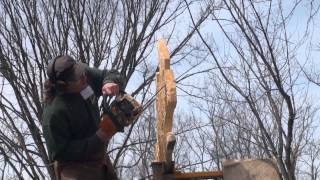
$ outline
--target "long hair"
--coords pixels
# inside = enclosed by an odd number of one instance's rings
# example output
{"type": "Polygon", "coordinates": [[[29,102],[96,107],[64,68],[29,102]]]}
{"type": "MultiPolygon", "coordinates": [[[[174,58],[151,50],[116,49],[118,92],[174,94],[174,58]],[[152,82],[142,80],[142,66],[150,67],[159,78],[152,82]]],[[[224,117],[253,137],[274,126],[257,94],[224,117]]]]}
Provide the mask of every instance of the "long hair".
{"type": "Polygon", "coordinates": [[[66,83],[62,81],[58,81],[55,83],[54,84],[51,80],[47,79],[44,83],[44,103],[46,104],[50,104],[56,95],[57,91],[64,91],[67,85],[66,83]]]}
{"type": "Polygon", "coordinates": [[[55,96],[56,92],[55,84],[53,83],[48,79],[44,82],[44,103],[46,104],[50,104],[55,96]]]}

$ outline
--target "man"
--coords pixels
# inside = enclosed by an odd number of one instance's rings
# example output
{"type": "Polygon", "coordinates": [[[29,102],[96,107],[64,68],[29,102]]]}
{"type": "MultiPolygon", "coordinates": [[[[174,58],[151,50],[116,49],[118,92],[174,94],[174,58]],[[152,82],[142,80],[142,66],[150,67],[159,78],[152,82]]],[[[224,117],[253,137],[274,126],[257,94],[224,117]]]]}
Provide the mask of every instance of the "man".
{"type": "Polygon", "coordinates": [[[100,70],[78,63],[71,57],[67,55],[57,57],[48,64],[47,71],[49,78],[45,83],[45,104],[43,114],[43,131],[47,146],[50,159],[54,164],[57,179],[62,180],[90,180],[111,179],[116,178],[111,165],[109,158],[105,156],[105,150],[106,144],[118,130],[109,117],[105,115],[100,119],[98,103],[98,99],[102,94],[110,96],[118,94],[123,85],[124,81],[123,77],[115,71],[100,70]],[[108,170],[105,166],[109,163],[108,170]]]}

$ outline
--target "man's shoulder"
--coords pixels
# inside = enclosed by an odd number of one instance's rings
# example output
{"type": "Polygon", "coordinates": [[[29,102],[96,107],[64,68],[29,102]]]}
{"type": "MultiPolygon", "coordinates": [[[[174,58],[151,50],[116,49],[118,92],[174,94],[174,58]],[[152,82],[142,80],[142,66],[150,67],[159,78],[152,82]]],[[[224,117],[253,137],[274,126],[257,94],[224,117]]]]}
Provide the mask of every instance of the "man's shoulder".
{"type": "Polygon", "coordinates": [[[62,110],[66,108],[65,96],[64,98],[63,95],[59,95],[57,96],[56,96],[48,107],[52,109],[58,110],[62,110]]]}

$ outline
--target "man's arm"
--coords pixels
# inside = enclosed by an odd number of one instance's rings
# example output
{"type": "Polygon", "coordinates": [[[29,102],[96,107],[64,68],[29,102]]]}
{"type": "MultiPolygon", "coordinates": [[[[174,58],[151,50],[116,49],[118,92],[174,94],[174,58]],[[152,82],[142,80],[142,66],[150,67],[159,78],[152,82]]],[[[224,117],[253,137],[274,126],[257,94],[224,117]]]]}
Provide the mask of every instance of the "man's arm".
{"type": "Polygon", "coordinates": [[[125,83],[125,79],[120,73],[115,70],[102,70],[95,68],[88,67],[87,65],[83,64],[81,64],[85,66],[86,73],[87,75],[88,81],[92,88],[94,89],[96,96],[101,96],[102,94],[102,86],[108,83],[113,83],[117,84],[119,89],[122,90],[124,89],[125,83]]]}

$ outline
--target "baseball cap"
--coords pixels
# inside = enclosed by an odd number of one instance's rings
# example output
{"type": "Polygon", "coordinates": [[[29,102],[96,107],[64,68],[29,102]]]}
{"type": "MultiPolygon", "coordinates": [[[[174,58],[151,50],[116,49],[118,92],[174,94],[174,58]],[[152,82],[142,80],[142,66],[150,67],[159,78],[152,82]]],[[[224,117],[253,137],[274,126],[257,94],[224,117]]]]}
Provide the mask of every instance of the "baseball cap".
{"type": "Polygon", "coordinates": [[[47,69],[47,74],[52,82],[56,82],[57,80],[68,81],[75,81],[79,80],[81,76],[85,74],[85,69],[83,65],[75,61],[71,56],[67,55],[60,55],[62,56],[58,56],[49,62],[47,69]]]}

